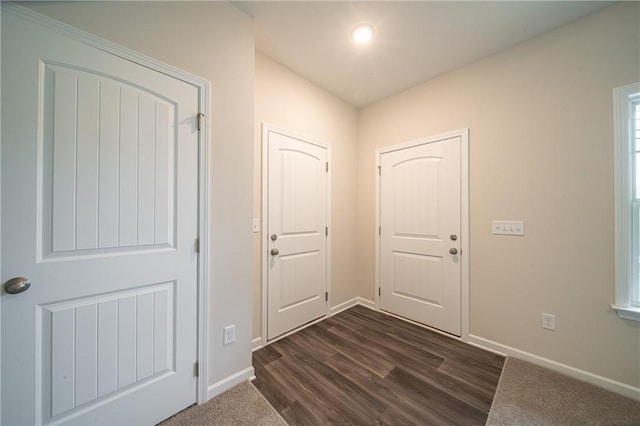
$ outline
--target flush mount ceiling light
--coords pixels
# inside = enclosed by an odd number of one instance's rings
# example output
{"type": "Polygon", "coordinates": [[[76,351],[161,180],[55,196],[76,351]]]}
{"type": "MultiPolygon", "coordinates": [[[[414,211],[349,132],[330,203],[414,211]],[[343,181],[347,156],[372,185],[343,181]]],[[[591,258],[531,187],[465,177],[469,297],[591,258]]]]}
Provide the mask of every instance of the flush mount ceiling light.
{"type": "Polygon", "coordinates": [[[351,35],[354,42],[358,44],[367,44],[372,38],[374,33],[374,29],[372,25],[368,24],[358,24],[353,30],[351,35]]]}

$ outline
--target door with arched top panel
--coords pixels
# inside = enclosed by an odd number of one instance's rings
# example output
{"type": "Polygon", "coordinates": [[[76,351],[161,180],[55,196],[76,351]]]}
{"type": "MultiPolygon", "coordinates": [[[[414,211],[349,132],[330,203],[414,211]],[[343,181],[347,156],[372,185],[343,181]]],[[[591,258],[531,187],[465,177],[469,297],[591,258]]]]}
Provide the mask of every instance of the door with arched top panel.
{"type": "Polygon", "coordinates": [[[379,266],[380,283],[379,300],[381,309],[456,335],[461,335],[461,136],[452,136],[383,152],[379,156],[380,174],[380,195],[379,266]]]}
{"type": "Polygon", "coordinates": [[[31,279],[31,288],[20,294],[2,294],[2,424],[154,424],[196,402],[197,318],[198,255],[194,244],[198,235],[198,115],[200,89],[187,82],[99,49],[2,7],[2,281],[21,276],[31,279]]]}
{"type": "Polygon", "coordinates": [[[327,209],[328,149],[317,142],[281,130],[265,127],[264,136],[267,153],[267,223],[264,259],[267,273],[267,339],[270,340],[326,314],[328,302],[327,285],[328,275],[327,267],[328,213],[327,209]]]}

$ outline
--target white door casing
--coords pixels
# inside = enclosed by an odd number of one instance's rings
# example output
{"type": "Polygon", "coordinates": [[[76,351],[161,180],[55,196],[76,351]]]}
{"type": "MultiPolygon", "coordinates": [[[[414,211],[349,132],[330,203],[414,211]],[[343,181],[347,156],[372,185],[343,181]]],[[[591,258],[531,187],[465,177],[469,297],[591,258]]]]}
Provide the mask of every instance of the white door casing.
{"type": "Polygon", "coordinates": [[[264,124],[263,129],[263,312],[263,335],[269,341],[322,316],[326,315],[328,306],[329,259],[329,148],[321,142],[264,124]]]}
{"type": "Polygon", "coordinates": [[[198,188],[207,172],[198,153],[204,142],[195,125],[208,89],[184,74],[175,79],[173,70],[122,48],[111,49],[110,44],[13,6],[3,5],[2,28],[3,81],[2,104],[2,282],[16,276],[28,276],[33,284],[27,292],[16,295],[2,294],[2,424],[105,423],[154,423],[197,401],[194,363],[198,358],[199,323],[206,314],[198,305],[198,278],[203,276],[205,268],[199,264],[195,241],[203,224],[198,188]]]}
{"type": "Polygon", "coordinates": [[[377,152],[379,170],[377,196],[377,277],[379,288],[376,295],[379,308],[392,313],[458,336],[466,332],[466,311],[468,304],[468,247],[466,185],[468,130],[460,131],[386,148],[377,152]]]}

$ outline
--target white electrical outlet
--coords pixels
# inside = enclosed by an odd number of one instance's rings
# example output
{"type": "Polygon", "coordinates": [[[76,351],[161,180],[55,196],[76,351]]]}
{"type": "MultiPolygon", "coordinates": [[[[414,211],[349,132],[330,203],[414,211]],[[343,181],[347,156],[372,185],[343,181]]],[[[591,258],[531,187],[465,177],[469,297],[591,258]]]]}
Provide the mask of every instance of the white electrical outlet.
{"type": "Polygon", "coordinates": [[[235,341],[235,325],[231,325],[223,328],[223,344],[226,345],[231,343],[235,341]]]}
{"type": "Polygon", "coordinates": [[[495,235],[507,235],[524,236],[524,221],[492,221],[492,233],[495,235]]]}
{"type": "Polygon", "coordinates": [[[556,327],[555,326],[555,316],[551,314],[542,313],[542,328],[550,330],[555,331],[556,327]]]}

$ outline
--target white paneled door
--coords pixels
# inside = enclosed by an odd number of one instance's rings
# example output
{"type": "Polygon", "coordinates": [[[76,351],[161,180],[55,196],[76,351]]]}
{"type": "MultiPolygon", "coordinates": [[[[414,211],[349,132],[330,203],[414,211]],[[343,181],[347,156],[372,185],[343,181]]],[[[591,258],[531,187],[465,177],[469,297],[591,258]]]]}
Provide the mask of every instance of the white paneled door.
{"type": "Polygon", "coordinates": [[[264,261],[267,265],[267,303],[268,307],[267,332],[269,340],[326,314],[327,304],[327,237],[328,233],[327,204],[328,159],[327,148],[304,138],[294,136],[289,133],[265,127],[264,135],[268,152],[267,163],[268,174],[267,241],[264,261]]]}
{"type": "Polygon", "coordinates": [[[198,233],[198,132],[196,123],[199,101],[199,88],[75,40],[12,13],[2,13],[2,281],[25,276],[32,282],[28,290],[18,294],[2,293],[2,424],[153,424],[196,402],[197,316],[197,255],[194,244],[198,233]]]}
{"type": "Polygon", "coordinates": [[[380,154],[380,237],[379,241],[380,307],[384,310],[456,335],[461,333],[461,195],[461,136],[452,136],[394,150],[385,151],[380,154]]]}

